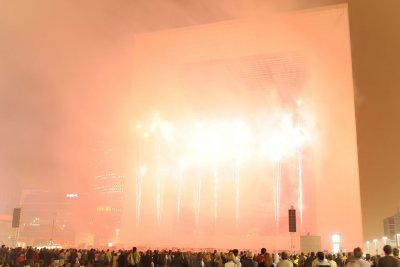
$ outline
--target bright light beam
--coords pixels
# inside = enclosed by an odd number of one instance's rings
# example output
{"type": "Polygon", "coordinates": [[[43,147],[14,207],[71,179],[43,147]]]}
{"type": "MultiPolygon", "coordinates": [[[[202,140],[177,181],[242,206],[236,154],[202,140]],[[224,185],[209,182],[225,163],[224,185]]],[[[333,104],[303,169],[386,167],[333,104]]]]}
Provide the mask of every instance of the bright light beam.
{"type": "Polygon", "coordinates": [[[197,174],[197,186],[195,198],[195,218],[196,226],[200,225],[199,224],[200,215],[201,203],[201,197],[203,177],[202,172],[200,167],[198,167],[197,174]]]}
{"type": "Polygon", "coordinates": [[[276,230],[278,231],[279,229],[280,215],[281,193],[281,185],[282,165],[282,161],[280,160],[276,160],[278,161],[273,162],[273,170],[272,168],[273,174],[274,195],[274,217],[276,225],[276,230]]]}
{"type": "Polygon", "coordinates": [[[156,209],[157,221],[158,227],[160,227],[161,219],[161,135],[159,129],[159,116],[157,115],[154,123],[153,123],[151,127],[153,132],[155,132],[155,138],[156,160],[156,209]]]}
{"type": "Polygon", "coordinates": [[[302,160],[302,149],[301,145],[299,145],[297,155],[298,153],[298,167],[299,185],[299,201],[300,219],[300,224],[301,230],[302,232],[303,222],[303,179],[302,160]]]}
{"type": "Polygon", "coordinates": [[[235,213],[236,225],[238,228],[239,220],[239,216],[240,198],[240,166],[238,162],[237,164],[236,162],[234,171],[235,185],[235,201],[236,209],[235,213]]]}
{"type": "Polygon", "coordinates": [[[177,211],[177,220],[179,223],[180,217],[181,197],[182,192],[182,188],[184,176],[185,161],[186,160],[182,159],[179,162],[179,174],[178,180],[179,178],[178,185],[178,194],[177,211]]]}
{"type": "Polygon", "coordinates": [[[244,159],[245,158],[248,146],[247,141],[248,141],[249,133],[247,128],[245,124],[241,121],[234,121],[232,125],[233,126],[233,130],[235,142],[235,163],[234,170],[235,192],[235,203],[236,209],[235,214],[236,224],[237,228],[239,224],[240,210],[240,175],[241,169],[240,171],[241,164],[244,159]]]}
{"type": "Polygon", "coordinates": [[[142,166],[136,174],[136,226],[139,226],[140,221],[141,209],[142,191],[143,178],[146,172],[146,168],[142,166]]]}
{"type": "Polygon", "coordinates": [[[304,142],[304,138],[303,133],[301,127],[301,121],[300,116],[297,120],[297,128],[295,132],[296,136],[295,135],[295,140],[297,148],[297,154],[298,168],[299,188],[299,202],[300,222],[300,226],[302,232],[303,226],[303,183],[302,154],[302,147],[304,142]]]}
{"type": "Polygon", "coordinates": [[[211,134],[211,139],[213,151],[213,173],[214,201],[214,226],[215,228],[217,224],[218,214],[218,207],[219,201],[218,197],[219,187],[219,163],[221,156],[222,151],[223,135],[223,129],[219,128],[214,128],[211,134]]]}
{"type": "Polygon", "coordinates": [[[216,163],[214,163],[214,200],[214,226],[216,226],[218,215],[218,199],[219,181],[219,173],[218,164],[216,163]]]}

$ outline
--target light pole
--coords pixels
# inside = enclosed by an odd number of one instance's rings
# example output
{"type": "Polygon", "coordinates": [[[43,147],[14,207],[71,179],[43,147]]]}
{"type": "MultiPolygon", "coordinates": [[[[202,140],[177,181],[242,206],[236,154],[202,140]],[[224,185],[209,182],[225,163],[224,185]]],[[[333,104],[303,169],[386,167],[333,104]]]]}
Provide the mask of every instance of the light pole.
{"type": "Polygon", "coordinates": [[[375,246],[376,254],[377,256],[378,252],[378,247],[377,246],[378,240],[376,239],[373,240],[375,246]]]}
{"type": "Polygon", "coordinates": [[[339,233],[334,233],[336,234],[332,234],[331,239],[332,237],[333,248],[333,252],[336,253],[340,252],[341,244],[341,234],[339,233]]]}

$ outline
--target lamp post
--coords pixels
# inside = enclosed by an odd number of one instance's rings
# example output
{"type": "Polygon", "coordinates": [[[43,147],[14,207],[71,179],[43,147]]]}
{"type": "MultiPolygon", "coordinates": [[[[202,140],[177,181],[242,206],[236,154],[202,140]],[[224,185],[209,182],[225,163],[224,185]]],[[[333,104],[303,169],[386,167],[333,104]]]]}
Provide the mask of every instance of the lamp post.
{"type": "Polygon", "coordinates": [[[334,233],[336,234],[332,234],[331,239],[332,237],[333,248],[333,252],[336,253],[340,252],[341,244],[341,234],[339,233],[334,233]]]}
{"type": "Polygon", "coordinates": [[[118,228],[116,229],[115,230],[115,243],[118,244],[120,243],[120,229],[118,228]]]}
{"type": "Polygon", "coordinates": [[[376,239],[373,240],[375,246],[376,254],[377,256],[378,252],[378,247],[377,246],[378,240],[376,239]]]}

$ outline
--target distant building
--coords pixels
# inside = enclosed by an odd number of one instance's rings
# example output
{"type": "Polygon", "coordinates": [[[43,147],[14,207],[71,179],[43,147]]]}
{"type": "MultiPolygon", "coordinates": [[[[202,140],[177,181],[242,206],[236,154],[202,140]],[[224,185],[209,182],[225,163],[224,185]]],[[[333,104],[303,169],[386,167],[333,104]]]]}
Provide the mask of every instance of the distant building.
{"type": "Polygon", "coordinates": [[[39,246],[46,245],[52,242],[66,247],[75,246],[75,232],[78,231],[82,222],[80,214],[82,214],[82,203],[91,196],[85,195],[79,195],[75,193],[68,193],[61,191],[29,190],[23,190],[22,195],[22,202],[21,223],[19,229],[19,241],[27,245],[39,246]]]}
{"type": "Polygon", "coordinates": [[[383,220],[384,230],[384,234],[387,238],[393,242],[397,242],[396,239],[396,235],[399,234],[400,234],[400,210],[398,210],[397,213],[392,216],[388,217],[383,220]]]}
{"type": "Polygon", "coordinates": [[[124,174],[124,157],[120,150],[112,149],[103,149],[101,147],[93,150],[93,169],[94,175],[92,185],[92,219],[89,223],[91,224],[94,236],[94,244],[98,246],[104,246],[110,243],[116,244],[120,243],[119,236],[119,231],[121,223],[121,219],[125,193],[125,186],[126,178],[124,174]]]}

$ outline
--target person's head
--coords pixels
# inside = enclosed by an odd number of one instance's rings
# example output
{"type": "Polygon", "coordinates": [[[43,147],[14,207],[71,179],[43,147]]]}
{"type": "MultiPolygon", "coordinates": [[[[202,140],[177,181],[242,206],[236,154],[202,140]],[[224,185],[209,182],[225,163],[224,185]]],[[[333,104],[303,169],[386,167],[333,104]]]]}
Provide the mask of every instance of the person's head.
{"type": "Polygon", "coordinates": [[[363,255],[363,252],[361,248],[360,247],[356,247],[355,249],[354,247],[353,253],[355,258],[357,259],[361,259],[363,255]]]}
{"type": "Polygon", "coordinates": [[[287,260],[289,257],[287,252],[283,251],[281,254],[282,261],[283,260],[287,260]]]}
{"type": "Polygon", "coordinates": [[[393,248],[393,254],[395,257],[399,257],[399,249],[397,248],[393,248]]]}
{"type": "Polygon", "coordinates": [[[378,255],[376,255],[371,258],[372,263],[374,266],[378,266],[379,259],[378,255]]]}
{"type": "Polygon", "coordinates": [[[265,266],[269,267],[270,266],[271,266],[273,262],[272,263],[272,258],[270,254],[271,253],[266,252],[264,256],[264,260],[265,266]]]}
{"type": "Polygon", "coordinates": [[[311,258],[314,258],[315,256],[315,252],[311,252],[310,255],[311,258]]]}
{"type": "Polygon", "coordinates": [[[327,258],[329,261],[333,260],[333,255],[329,253],[327,256],[327,258]]]}
{"type": "Polygon", "coordinates": [[[253,253],[251,251],[247,251],[246,254],[246,258],[248,259],[252,259],[253,257],[253,253]]]}
{"type": "Polygon", "coordinates": [[[266,248],[262,248],[261,250],[261,254],[265,254],[266,252],[266,248]]]}
{"type": "Polygon", "coordinates": [[[217,261],[221,260],[221,256],[219,252],[215,252],[215,260],[217,261]]]}
{"type": "Polygon", "coordinates": [[[233,251],[232,249],[233,255],[235,255],[236,258],[238,254],[239,256],[239,250],[237,250],[236,247],[233,251]]]}
{"type": "Polygon", "coordinates": [[[229,252],[226,257],[226,260],[229,261],[233,261],[235,257],[236,256],[232,253],[234,252],[229,252]]]}
{"type": "Polygon", "coordinates": [[[325,257],[324,253],[320,251],[318,252],[317,253],[317,257],[319,261],[323,261],[325,257]]]}
{"type": "Polygon", "coordinates": [[[389,255],[392,254],[392,247],[389,245],[385,245],[383,248],[383,252],[384,250],[385,255],[389,255]]]}

